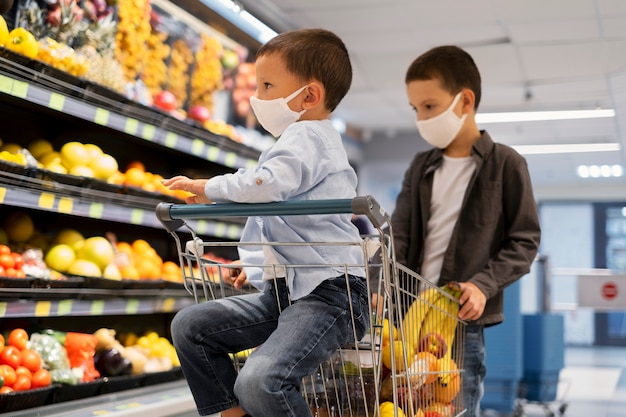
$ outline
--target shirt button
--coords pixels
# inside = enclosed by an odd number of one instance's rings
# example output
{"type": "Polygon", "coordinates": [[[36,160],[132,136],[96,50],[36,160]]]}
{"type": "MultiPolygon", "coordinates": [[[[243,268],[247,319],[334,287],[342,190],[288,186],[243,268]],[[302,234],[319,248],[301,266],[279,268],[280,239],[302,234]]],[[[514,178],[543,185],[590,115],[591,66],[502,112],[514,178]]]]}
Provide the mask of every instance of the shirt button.
{"type": "Polygon", "coordinates": [[[258,178],[256,180],[256,184],[258,185],[262,185],[263,182],[262,179],[258,178]]]}

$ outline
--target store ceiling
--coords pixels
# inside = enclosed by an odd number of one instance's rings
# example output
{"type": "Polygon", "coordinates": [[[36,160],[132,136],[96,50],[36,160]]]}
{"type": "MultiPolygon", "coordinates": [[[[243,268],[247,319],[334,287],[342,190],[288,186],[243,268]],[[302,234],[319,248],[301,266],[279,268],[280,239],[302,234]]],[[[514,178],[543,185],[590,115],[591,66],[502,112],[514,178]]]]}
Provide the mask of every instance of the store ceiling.
{"type": "MultiPolygon", "coordinates": [[[[431,47],[443,44],[455,44],[465,48],[474,58],[483,76],[483,98],[479,111],[486,112],[614,108],[617,117],[604,119],[492,124],[483,126],[499,141],[511,145],[621,142],[623,150],[615,152],[527,156],[533,175],[549,182],[577,181],[575,171],[579,164],[625,164],[626,144],[626,1],[622,0],[430,0],[239,0],[244,8],[279,31],[307,27],[321,27],[334,31],[345,41],[353,60],[354,76],[351,91],[334,114],[363,130],[363,137],[393,137],[403,131],[415,131],[414,116],[408,105],[403,83],[405,70],[414,58],[431,47]]],[[[626,182],[626,177],[612,181],[626,182]]]]}

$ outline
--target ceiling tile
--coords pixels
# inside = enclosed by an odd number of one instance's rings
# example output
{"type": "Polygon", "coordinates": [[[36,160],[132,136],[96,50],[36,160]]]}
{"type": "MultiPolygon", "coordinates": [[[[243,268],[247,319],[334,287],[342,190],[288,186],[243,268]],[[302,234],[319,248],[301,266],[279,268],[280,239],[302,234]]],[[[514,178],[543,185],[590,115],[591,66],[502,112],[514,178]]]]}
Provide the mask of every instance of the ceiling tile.
{"type": "Polygon", "coordinates": [[[605,59],[603,46],[601,42],[586,42],[586,43],[528,46],[521,46],[520,51],[527,76],[531,80],[544,80],[548,79],[565,80],[588,76],[596,76],[603,73],[605,69],[605,59]]]}
{"type": "Polygon", "coordinates": [[[598,40],[600,36],[597,20],[593,19],[587,19],[583,20],[555,21],[523,22],[515,22],[508,25],[513,42],[520,43],[550,42],[561,41],[581,41],[598,40]]]}
{"type": "Polygon", "coordinates": [[[522,1],[500,0],[493,0],[493,6],[502,20],[508,22],[526,22],[581,19],[595,18],[596,14],[593,0],[526,0],[522,1]]]}

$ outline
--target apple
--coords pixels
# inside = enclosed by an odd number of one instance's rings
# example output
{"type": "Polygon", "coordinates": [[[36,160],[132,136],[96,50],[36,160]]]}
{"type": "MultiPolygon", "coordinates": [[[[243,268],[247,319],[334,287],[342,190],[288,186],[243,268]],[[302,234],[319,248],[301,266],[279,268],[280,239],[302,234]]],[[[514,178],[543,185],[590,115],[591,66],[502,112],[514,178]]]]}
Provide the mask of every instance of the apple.
{"type": "Polygon", "coordinates": [[[178,105],[177,100],[173,93],[166,91],[162,91],[153,97],[154,101],[154,105],[161,109],[166,111],[170,111],[176,109],[178,105]]]}
{"type": "Polygon", "coordinates": [[[223,54],[221,59],[223,67],[227,69],[231,69],[235,68],[239,65],[240,61],[239,55],[234,51],[232,50],[224,50],[223,54]]]}
{"type": "Polygon", "coordinates": [[[207,107],[200,105],[196,105],[191,107],[187,114],[188,119],[189,118],[203,123],[211,119],[211,113],[207,107]]]}
{"type": "Polygon", "coordinates": [[[439,333],[431,332],[421,337],[418,347],[418,352],[428,352],[434,355],[438,359],[442,358],[447,353],[448,347],[447,343],[444,338],[439,333]]]}

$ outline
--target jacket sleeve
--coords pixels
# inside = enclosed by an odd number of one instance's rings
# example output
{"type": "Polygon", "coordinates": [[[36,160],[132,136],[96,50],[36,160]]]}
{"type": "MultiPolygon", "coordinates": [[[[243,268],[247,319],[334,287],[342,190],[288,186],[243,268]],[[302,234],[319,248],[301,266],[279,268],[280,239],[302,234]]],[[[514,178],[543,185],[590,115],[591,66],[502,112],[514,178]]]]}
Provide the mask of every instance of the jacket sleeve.
{"type": "Polygon", "coordinates": [[[415,195],[417,184],[413,184],[413,179],[416,162],[415,159],[405,173],[400,192],[396,200],[395,208],[392,214],[391,220],[393,236],[394,250],[397,262],[403,265],[407,266],[407,261],[409,257],[409,248],[411,245],[411,235],[412,221],[411,217],[412,211],[412,205],[417,200],[415,195]]]}
{"type": "Polygon", "coordinates": [[[488,299],[495,295],[530,271],[530,267],[537,253],[540,242],[540,225],[536,202],[533,195],[532,186],[526,163],[523,157],[519,156],[506,165],[503,175],[503,192],[502,196],[504,231],[500,248],[489,261],[484,270],[474,275],[470,280],[478,286],[488,299]]]}

